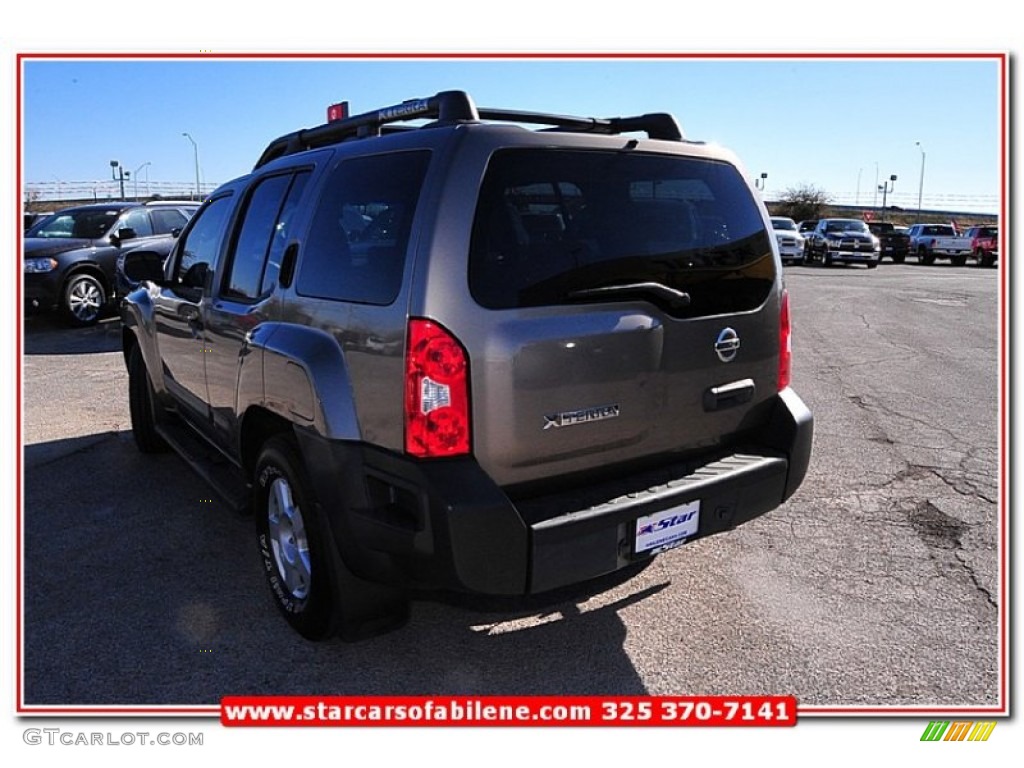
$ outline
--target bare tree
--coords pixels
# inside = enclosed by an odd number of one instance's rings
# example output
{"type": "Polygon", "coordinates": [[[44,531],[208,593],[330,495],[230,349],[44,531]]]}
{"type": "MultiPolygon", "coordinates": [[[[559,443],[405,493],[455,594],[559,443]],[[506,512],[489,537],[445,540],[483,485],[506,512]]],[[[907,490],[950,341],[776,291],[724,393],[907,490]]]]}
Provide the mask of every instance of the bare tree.
{"type": "Polygon", "coordinates": [[[778,215],[787,216],[797,221],[811,220],[818,219],[824,214],[830,200],[829,196],[824,190],[813,185],[805,183],[795,187],[788,188],[780,197],[776,206],[778,215]]]}

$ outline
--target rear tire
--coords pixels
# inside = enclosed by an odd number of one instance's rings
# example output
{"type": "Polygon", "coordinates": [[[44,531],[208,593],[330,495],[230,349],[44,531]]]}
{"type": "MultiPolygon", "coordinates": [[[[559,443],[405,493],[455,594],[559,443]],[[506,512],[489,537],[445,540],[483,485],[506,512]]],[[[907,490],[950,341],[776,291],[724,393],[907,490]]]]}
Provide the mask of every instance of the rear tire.
{"type": "Polygon", "coordinates": [[[256,463],[254,489],[254,515],[257,528],[257,540],[267,580],[278,608],[292,627],[308,640],[321,640],[331,635],[334,616],[334,593],[326,553],[326,540],[318,522],[318,515],[310,484],[292,443],[281,435],[267,440],[256,463]]]}
{"type": "Polygon", "coordinates": [[[254,481],[254,514],[257,530],[257,541],[269,586],[278,608],[292,627],[307,640],[322,640],[338,634],[345,641],[364,639],[396,629],[408,621],[409,605],[405,593],[398,589],[366,581],[352,574],[333,548],[334,544],[294,440],[278,434],[266,441],[257,460],[254,481]]]}
{"type": "Polygon", "coordinates": [[[902,264],[906,261],[906,254],[894,254],[892,257],[893,263],[898,264],[902,264]]]}
{"type": "Polygon", "coordinates": [[[951,263],[953,266],[960,267],[964,266],[966,264],[967,256],[965,255],[957,255],[951,257],[951,263]]]}
{"type": "Polygon", "coordinates": [[[132,347],[129,357],[129,406],[133,437],[139,450],[148,454],[166,452],[169,446],[156,430],[157,417],[152,385],[140,350],[137,344],[132,347]]]}

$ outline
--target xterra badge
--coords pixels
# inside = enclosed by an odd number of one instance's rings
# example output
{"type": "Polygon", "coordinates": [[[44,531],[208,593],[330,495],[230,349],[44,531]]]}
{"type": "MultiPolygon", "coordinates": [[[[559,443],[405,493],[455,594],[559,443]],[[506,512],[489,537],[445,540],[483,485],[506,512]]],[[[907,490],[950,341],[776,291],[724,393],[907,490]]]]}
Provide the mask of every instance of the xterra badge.
{"type": "Polygon", "coordinates": [[[545,422],[543,429],[556,428],[619,417],[620,408],[618,404],[614,404],[558,413],[544,416],[545,422]]]}

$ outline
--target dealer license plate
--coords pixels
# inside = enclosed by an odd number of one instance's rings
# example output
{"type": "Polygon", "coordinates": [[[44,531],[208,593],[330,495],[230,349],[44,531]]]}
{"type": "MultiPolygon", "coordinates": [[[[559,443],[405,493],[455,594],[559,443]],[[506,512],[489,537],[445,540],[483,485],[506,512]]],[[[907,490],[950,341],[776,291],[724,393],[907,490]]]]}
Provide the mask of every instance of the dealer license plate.
{"type": "Polygon", "coordinates": [[[679,506],[664,510],[654,514],[637,518],[634,551],[638,553],[645,552],[657,553],[681,545],[689,538],[697,534],[699,526],[700,501],[696,500],[679,506]]]}

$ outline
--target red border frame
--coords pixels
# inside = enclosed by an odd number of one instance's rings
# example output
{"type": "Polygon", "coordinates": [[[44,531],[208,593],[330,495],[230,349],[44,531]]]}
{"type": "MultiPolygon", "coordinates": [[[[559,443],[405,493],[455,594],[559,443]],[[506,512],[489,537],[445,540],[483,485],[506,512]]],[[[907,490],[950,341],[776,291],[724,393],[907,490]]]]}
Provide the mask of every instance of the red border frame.
{"type": "MultiPolygon", "coordinates": [[[[840,52],[770,53],[685,53],[668,51],[639,53],[578,52],[574,53],[475,53],[471,52],[381,53],[228,53],[208,54],[182,53],[18,53],[16,57],[16,221],[20,221],[22,192],[22,126],[23,62],[31,60],[77,59],[116,60],[450,60],[472,59],[535,60],[939,60],[993,60],[999,64],[1000,227],[1003,244],[1008,243],[1008,87],[1008,54],[988,52],[918,53],[844,53],[840,52]]],[[[798,715],[915,715],[924,716],[954,714],[1009,715],[1009,640],[1009,404],[1008,367],[1009,263],[1005,257],[1000,263],[999,318],[999,472],[1000,622],[998,655],[1000,667],[999,705],[992,707],[798,707],[798,715]]],[[[16,710],[18,714],[85,715],[121,714],[184,715],[218,715],[220,706],[116,707],[109,706],[83,707],[26,706],[23,702],[22,676],[23,648],[22,623],[22,430],[21,426],[23,335],[22,297],[23,283],[19,259],[14,262],[17,303],[16,452],[16,710]]],[[[16,226],[17,254],[22,252],[22,226],[16,226]]]]}

